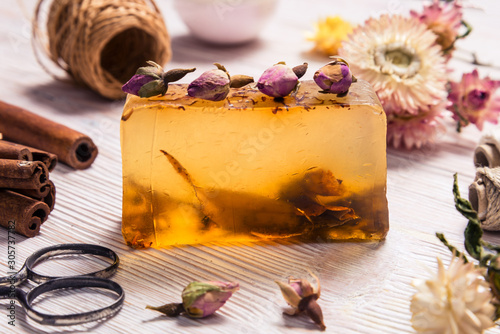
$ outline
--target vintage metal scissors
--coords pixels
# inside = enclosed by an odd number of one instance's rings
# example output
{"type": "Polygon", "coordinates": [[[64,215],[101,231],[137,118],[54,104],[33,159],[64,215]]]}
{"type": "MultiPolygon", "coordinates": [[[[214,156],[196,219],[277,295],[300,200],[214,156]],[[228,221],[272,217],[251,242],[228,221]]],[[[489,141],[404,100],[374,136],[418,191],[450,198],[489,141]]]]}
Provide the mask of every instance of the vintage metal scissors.
{"type": "Polygon", "coordinates": [[[116,314],[120,309],[123,303],[125,295],[120,285],[108,279],[116,272],[119,264],[118,254],[108,248],[97,245],[85,244],[61,244],[40,249],[27,258],[22,268],[16,273],[10,276],[0,278],[0,299],[17,299],[23,307],[27,315],[34,320],[42,324],[53,325],[73,325],[93,321],[116,314]],[[79,289],[89,287],[99,288],[112,291],[116,294],[116,299],[110,304],[104,307],[86,312],[60,315],[48,314],[37,311],[32,306],[33,301],[39,296],[50,291],[65,289],[79,289]],[[84,254],[100,256],[110,259],[112,263],[104,269],[82,275],[57,277],[42,275],[33,270],[34,266],[50,258],[68,254],[84,254]],[[42,284],[33,288],[27,293],[16,286],[27,280],[42,284]]]}

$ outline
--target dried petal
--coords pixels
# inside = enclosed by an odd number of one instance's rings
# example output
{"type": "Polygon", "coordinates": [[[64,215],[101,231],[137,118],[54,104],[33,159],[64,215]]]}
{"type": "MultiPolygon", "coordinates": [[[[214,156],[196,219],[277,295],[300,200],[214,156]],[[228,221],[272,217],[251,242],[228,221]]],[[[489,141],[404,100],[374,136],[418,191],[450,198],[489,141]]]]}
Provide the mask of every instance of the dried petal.
{"type": "Polygon", "coordinates": [[[289,285],[293,288],[294,288],[297,293],[301,298],[306,297],[314,293],[314,289],[308,280],[304,279],[297,279],[289,278],[289,285]]]}
{"type": "Polygon", "coordinates": [[[305,311],[312,320],[319,326],[321,330],[327,329],[324,323],[322,311],[319,305],[316,301],[319,297],[315,294],[303,298],[300,302],[298,307],[300,311],[305,311]]]}
{"type": "Polygon", "coordinates": [[[277,281],[275,281],[278,285],[286,302],[293,307],[297,308],[301,299],[300,295],[298,294],[296,289],[290,285],[288,284],[277,281]]]}

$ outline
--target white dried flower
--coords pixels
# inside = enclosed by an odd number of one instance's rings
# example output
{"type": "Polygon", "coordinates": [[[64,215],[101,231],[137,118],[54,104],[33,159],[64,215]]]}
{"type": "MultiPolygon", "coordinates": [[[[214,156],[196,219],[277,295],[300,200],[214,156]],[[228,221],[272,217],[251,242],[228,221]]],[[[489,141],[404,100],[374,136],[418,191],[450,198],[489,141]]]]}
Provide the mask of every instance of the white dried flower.
{"type": "Polygon", "coordinates": [[[364,25],[359,25],[342,45],[339,55],[349,60],[352,73],[358,78],[368,81],[374,88],[385,109],[389,108],[393,113],[406,113],[412,115],[416,115],[423,111],[428,111],[431,107],[446,97],[446,75],[445,60],[440,46],[436,44],[436,35],[423,23],[419,19],[397,15],[382,15],[379,19],[369,18],[364,25]]]}
{"type": "Polygon", "coordinates": [[[494,307],[491,303],[492,297],[489,285],[484,279],[483,270],[475,267],[473,263],[466,263],[460,258],[454,257],[446,270],[442,262],[438,257],[438,271],[437,276],[431,279],[414,281],[413,286],[419,291],[412,297],[410,309],[413,314],[411,319],[413,328],[419,333],[432,334],[480,334],[486,329],[493,326],[494,307]]]}

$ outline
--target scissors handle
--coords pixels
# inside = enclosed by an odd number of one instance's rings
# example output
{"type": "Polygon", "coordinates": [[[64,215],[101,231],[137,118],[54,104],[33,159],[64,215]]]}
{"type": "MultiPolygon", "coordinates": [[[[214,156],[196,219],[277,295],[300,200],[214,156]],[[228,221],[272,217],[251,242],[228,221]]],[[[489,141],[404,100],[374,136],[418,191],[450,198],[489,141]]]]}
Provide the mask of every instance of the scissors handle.
{"type": "Polygon", "coordinates": [[[111,317],[119,311],[123,303],[125,296],[124,292],[120,285],[108,279],[86,276],[75,276],[55,279],[41,284],[30,290],[27,294],[18,288],[13,287],[0,287],[0,298],[11,298],[15,297],[21,304],[29,317],[40,324],[60,326],[79,324],[98,320],[107,317],[111,317]],[[33,301],[39,296],[47,292],[63,289],[100,288],[112,291],[118,296],[110,305],[94,310],[80,313],[58,315],[48,314],[35,310],[32,306],[33,301]]]}
{"type": "MultiPolygon", "coordinates": [[[[61,244],[59,245],[51,246],[38,250],[26,259],[25,265],[27,272],[27,278],[38,283],[46,282],[61,277],[53,276],[48,276],[36,273],[33,269],[35,265],[51,257],[70,254],[85,254],[101,256],[105,257],[111,260],[112,262],[109,266],[101,270],[84,274],[78,276],[90,276],[103,278],[107,278],[113,275],[116,271],[119,265],[119,257],[115,252],[108,248],[102,246],[90,244],[61,244]]],[[[24,267],[20,271],[21,277],[23,272],[24,267]]]]}

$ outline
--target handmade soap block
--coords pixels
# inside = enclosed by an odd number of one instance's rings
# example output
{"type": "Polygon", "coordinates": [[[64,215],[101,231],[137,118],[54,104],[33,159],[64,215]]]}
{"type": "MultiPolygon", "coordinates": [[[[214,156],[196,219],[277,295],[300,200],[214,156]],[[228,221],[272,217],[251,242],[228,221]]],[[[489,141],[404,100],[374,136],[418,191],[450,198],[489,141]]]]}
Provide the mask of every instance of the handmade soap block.
{"type": "Polygon", "coordinates": [[[254,85],[232,90],[227,99],[215,102],[191,98],[186,93],[187,85],[171,84],[165,96],[145,98],[129,95],[125,104],[121,125],[121,137],[123,172],[123,209],[122,232],[127,244],[136,248],[224,241],[243,241],[293,237],[313,241],[383,239],[389,229],[386,193],[386,117],[377,96],[367,82],[360,80],[353,84],[347,96],[338,98],[335,94],[321,94],[313,81],[303,81],[297,93],[279,102],[259,92],[254,85]]]}

